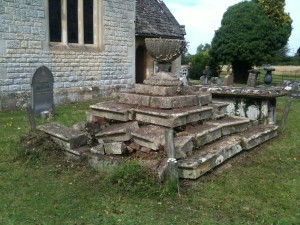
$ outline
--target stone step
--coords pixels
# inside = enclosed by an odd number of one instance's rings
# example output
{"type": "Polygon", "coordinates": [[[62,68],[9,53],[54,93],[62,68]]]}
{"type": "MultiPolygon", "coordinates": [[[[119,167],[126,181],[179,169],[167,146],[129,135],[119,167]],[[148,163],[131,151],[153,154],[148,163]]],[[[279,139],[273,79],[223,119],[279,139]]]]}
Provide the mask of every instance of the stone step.
{"type": "Polygon", "coordinates": [[[205,122],[205,124],[209,125],[213,125],[222,127],[222,136],[229,135],[235,133],[241,132],[246,130],[252,127],[253,125],[250,119],[246,118],[239,117],[233,116],[228,116],[217,120],[213,120],[205,122]]]}
{"type": "Polygon", "coordinates": [[[105,119],[110,119],[124,122],[129,121],[133,119],[133,109],[137,106],[133,105],[125,104],[113,102],[102,102],[90,106],[91,112],[93,116],[97,116],[107,118],[105,119]]]}
{"type": "Polygon", "coordinates": [[[212,107],[202,106],[204,107],[194,106],[192,107],[179,108],[168,110],[162,109],[158,109],[146,107],[135,108],[135,119],[142,122],[174,128],[175,127],[182,126],[194,122],[205,120],[211,118],[212,114],[212,107]]]}
{"type": "Polygon", "coordinates": [[[271,139],[277,135],[277,131],[278,127],[273,125],[260,125],[251,128],[238,134],[236,134],[229,136],[223,137],[213,143],[206,145],[199,150],[193,152],[193,155],[186,158],[178,160],[178,164],[179,176],[182,178],[192,179],[196,179],[220,164],[243,150],[248,150],[257,146],[271,139]]]}
{"type": "Polygon", "coordinates": [[[191,95],[169,96],[154,96],[141,94],[131,93],[119,93],[119,103],[135,105],[149,107],[163,109],[181,108],[184,107],[194,106],[198,105],[198,97],[195,95],[191,95]]]}
{"type": "Polygon", "coordinates": [[[257,125],[259,126],[255,126],[246,131],[239,134],[238,134],[242,139],[242,146],[244,150],[249,150],[259,145],[264,142],[269,140],[277,136],[277,132],[279,127],[275,125],[257,125]]]}
{"type": "Polygon", "coordinates": [[[148,95],[157,96],[172,96],[177,95],[178,87],[176,86],[157,86],[141,84],[135,84],[135,88],[134,89],[135,93],[148,95]]]}
{"type": "Polygon", "coordinates": [[[137,121],[133,121],[135,122],[129,122],[114,124],[106,128],[105,128],[96,134],[95,137],[104,141],[105,142],[121,142],[128,141],[130,140],[132,136],[131,135],[132,132],[139,129],[139,126],[137,121]]]}
{"type": "Polygon", "coordinates": [[[227,159],[238,153],[242,150],[241,143],[241,139],[235,136],[227,136],[229,137],[224,137],[218,141],[211,144],[205,146],[200,150],[193,154],[194,155],[185,159],[178,161],[178,168],[180,178],[196,179],[205,173],[209,171],[220,164],[227,159]]]}
{"type": "Polygon", "coordinates": [[[205,125],[188,125],[184,131],[177,134],[177,136],[191,136],[193,137],[194,147],[196,147],[198,148],[204,145],[214,141],[222,137],[222,127],[217,125],[209,125],[203,124],[205,125]]]}
{"type": "Polygon", "coordinates": [[[69,150],[78,148],[87,144],[87,138],[84,132],[69,128],[59,124],[54,123],[50,123],[52,124],[41,125],[37,127],[37,130],[43,131],[44,132],[51,136],[51,137],[55,142],[69,150]]]}

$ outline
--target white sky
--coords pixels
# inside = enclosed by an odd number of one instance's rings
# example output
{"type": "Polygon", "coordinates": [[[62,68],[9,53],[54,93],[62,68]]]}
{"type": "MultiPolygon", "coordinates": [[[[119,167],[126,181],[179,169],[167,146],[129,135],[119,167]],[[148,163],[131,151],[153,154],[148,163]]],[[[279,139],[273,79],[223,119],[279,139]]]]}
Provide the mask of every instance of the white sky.
{"type": "MultiPolygon", "coordinates": [[[[243,0],[164,0],[165,3],[176,18],[179,23],[186,26],[186,31],[187,35],[185,37],[189,44],[189,54],[195,54],[197,47],[201,44],[210,43],[214,35],[214,31],[218,29],[220,25],[223,14],[227,9],[230,6],[242,1],[243,0]]],[[[285,11],[288,12],[293,20],[293,30],[289,40],[290,55],[294,55],[297,50],[300,46],[300,0],[286,0],[286,4],[285,11]]]]}

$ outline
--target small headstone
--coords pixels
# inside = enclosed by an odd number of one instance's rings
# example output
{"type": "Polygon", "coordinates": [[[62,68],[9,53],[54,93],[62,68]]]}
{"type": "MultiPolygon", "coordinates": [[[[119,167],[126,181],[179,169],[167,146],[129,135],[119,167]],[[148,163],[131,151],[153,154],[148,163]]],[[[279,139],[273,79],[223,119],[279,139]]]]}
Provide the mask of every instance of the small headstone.
{"type": "Polygon", "coordinates": [[[54,103],[53,96],[53,88],[54,80],[53,76],[51,72],[47,67],[43,66],[42,66],[37,69],[32,78],[31,84],[32,88],[32,106],[33,112],[36,116],[40,116],[42,111],[47,111],[52,112],[54,103]]]}
{"type": "Polygon", "coordinates": [[[206,77],[205,76],[201,76],[200,79],[200,85],[206,85],[206,77]]]}
{"type": "Polygon", "coordinates": [[[226,75],[224,79],[223,85],[226,86],[232,86],[233,84],[233,75],[226,75]]]}
{"type": "Polygon", "coordinates": [[[249,74],[247,82],[247,86],[251,87],[255,87],[257,82],[257,78],[259,73],[260,72],[254,69],[250,69],[252,70],[249,70],[249,74]]]}

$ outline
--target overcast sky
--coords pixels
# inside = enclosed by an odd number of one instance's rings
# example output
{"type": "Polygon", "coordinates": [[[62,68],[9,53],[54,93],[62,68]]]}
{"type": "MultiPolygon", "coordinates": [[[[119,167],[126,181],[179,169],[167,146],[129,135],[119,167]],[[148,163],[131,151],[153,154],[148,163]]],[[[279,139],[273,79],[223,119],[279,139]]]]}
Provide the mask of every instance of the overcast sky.
{"type": "MultiPolygon", "coordinates": [[[[195,54],[197,47],[201,44],[210,43],[214,35],[214,31],[218,29],[220,25],[223,14],[227,9],[230,6],[242,1],[243,0],[163,0],[168,7],[176,18],[179,23],[186,26],[186,40],[189,41],[189,54],[195,54]]],[[[293,20],[293,30],[291,35],[289,41],[290,54],[293,55],[297,50],[300,46],[300,0],[286,0],[286,7],[285,11],[288,12],[293,20]]]]}

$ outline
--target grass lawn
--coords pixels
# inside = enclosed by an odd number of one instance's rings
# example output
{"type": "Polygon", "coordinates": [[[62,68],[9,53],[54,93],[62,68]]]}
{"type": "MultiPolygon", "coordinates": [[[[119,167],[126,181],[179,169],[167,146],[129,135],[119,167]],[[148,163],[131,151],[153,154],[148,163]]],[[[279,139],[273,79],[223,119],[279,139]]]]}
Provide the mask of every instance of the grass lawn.
{"type": "MultiPolygon", "coordinates": [[[[121,190],[120,185],[111,183],[110,174],[97,172],[79,163],[68,161],[60,154],[51,154],[26,156],[21,156],[20,152],[24,151],[19,141],[20,136],[29,131],[25,112],[0,113],[0,224],[129,224],[159,224],[163,225],[172,224],[269,224],[300,224],[300,126],[300,100],[294,100],[290,112],[286,129],[275,139],[253,150],[239,155],[205,176],[196,181],[181,181],[181,196],[164,193],[161,187],[153,185],[143,187],[139,182],[139,188],[121,190]]],[[[88,107],[89,103],[58,107],[56,111],[55,120],[68,126],[86,118],[84,112],[88,107]]],[[[286,99],[282,98],[278,102],[278,118],[280,119],[284,104],[286,99]]]]}

